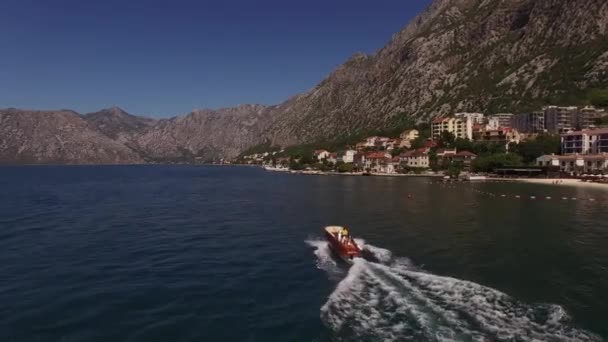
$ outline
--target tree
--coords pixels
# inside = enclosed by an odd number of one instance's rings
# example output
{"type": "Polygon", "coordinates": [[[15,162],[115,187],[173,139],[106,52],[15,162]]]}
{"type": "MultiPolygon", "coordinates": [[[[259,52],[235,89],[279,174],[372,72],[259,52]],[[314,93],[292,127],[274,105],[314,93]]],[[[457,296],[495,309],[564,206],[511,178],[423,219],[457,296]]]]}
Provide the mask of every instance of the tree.
{"type": "Polygon", "coordinates": [[[522,165],[522,157],[516,154],[512,153],[504,154],[506,153],[498,153],[494,154],[487,154],[480,156],[472,162],[473,171],[478,172],[492,172],[494,169],[509,166],[518,166],[522,165]]]}
{"type": "Polygon", "coordinates": [[[560,152],[561,144],[560,137],[556,135],[545,134],[541,134],[534,140],[529,140],[516,145],[510,145],[510,152],[516,153],[522,157],[524,163],[534,163],[538,157],[547,154],[556,154],[560,152]]]}
{"type": "Polygon", "coordinates": [[[414,149],[416,149],[424,147],[426,143],[427,140],[428,139],[421,136],[411,141],[411,148],[414,149]]]}
{"type": "Polygon", "coordinates": [[[475,144],[471,141],[469,139],[457,138],[454,142],[454,147],[459,151],[471,151],[471,152],[475,150],[475,144]]]}
{"type": "Polygon", "coordinates": [[[292,170],[300,170],[304,169],[304,168],[303,164],[302,164],[295,159],[291,159],[289,164],[289,168],[292,170]]]}
{"type": "Polygon", "coordinates": [[[437,154],[435,150],[431,150],[429,153],[429,164],[432,171],[437,172],[440,168],[439,162],[437,154]]]}
{"type": "Polygon", "coordinates": [[[353,172],[354,167],[352,163],[343,163],[338,166],[338,172],[342,173],[353,172]]]}
{"type": "Polygon", "coordinates": [[[438,145],[441,147],[445,147],[449,148],[454,146],[455,138],[456,140],[455,136],[452,132],[446,131],[442,131],[439,138],[438,145]]]}
{"type": "Polygon", "coordinates": [[[463,165],[461,162],[455,162],[450,164],[447,170],[447,175],[451,177],[452,178],[458,178],[464,166],[463,165]]]}
{"type": "Polygon", "coordinates": [[[599,107],[608,107],[608,89],[594,89],[590,91],[588,95],[589,101],[592,105],[599,107]]]}
{"type": "Polygon", "coordinates": [[[394,148],[391,152],[391,156],[394,157],[399,156],[404,150],[404,148],[394,148]]]}

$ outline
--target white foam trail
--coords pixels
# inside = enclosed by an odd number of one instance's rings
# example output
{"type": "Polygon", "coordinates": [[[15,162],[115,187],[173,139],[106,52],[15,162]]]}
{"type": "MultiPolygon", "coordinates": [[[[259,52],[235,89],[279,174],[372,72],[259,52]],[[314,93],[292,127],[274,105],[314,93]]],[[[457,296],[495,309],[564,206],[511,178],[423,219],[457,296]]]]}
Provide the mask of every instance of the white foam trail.
{"type": "Polygon", "coordinates": [[[316,257],[316,264],[317,268],[323,270],[329,276],[331,280],[340,280],[344,275],[346,271],[344,268],[339,267],[330,250],[328,242],[324,240],[314,239],[310,239],[305,241],[308,245],[314,248],[314,253],[316,257]]]}
{"type": "MultiPolygon", "coordinates": [[[[497,290],[475,283],[448,277],[439,276],[419,271],[405,258],[393,259],[391,251],[367,244],[361,240],[356,242],[381,262],[375,263],[357,257],[353,264],[321,309],[321,318],[340,340],[399,341],[579,341],[602,341],[599,337],[573,327],[565,310],[561,306],[543,304],[531,305],[520,302],[497,290]]],[[[325,242],[318,241],[309,244],[317,249],[318,264],[327,265],[326,257],[332,258],[325,242]]]]}

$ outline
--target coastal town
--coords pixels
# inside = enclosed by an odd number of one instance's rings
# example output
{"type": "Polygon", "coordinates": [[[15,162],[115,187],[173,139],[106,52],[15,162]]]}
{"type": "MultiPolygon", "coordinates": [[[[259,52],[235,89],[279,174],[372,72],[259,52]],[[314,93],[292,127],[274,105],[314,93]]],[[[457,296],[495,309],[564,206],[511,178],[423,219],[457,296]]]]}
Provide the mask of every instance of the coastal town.
{"type": "Polygon", "coordinates": [[[236,162],[253,165],[260,165],[271,171],[286,171],[308,173],[335,173],[365,175],[419,175],[474,178],[487,175],[566,178],[577,177],[599,177],[608,172],[608,125],[604,124],[608,118],[606,111],[592,106],[578,107],[547,106],[538,111],[517,114],[507,113],[490,114],[462,112],[449,116],[436,117],[429,122],[416,125],[392,136],[377,135],[367,136],[352,144],[346,144],[333,150],[311,146],[294,150],[274,148],[241,156],[236,162]]]}

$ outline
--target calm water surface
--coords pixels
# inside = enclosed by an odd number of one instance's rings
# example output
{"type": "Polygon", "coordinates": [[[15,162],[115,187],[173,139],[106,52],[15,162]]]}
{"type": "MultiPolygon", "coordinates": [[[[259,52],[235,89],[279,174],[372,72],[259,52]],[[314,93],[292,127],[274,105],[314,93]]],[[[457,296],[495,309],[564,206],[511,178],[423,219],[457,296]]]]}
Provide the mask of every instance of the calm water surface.
{"type": "Polygon", "coordinates": [[[135,166],[131,167],[6,167],[0,169],[0,341],[464,341],[599,341],[608,337],[608,190],[507,183],[458,184],[450,187],[420,178],[333,177],[276,174],[242,167],[135,166]],[[349,267],[335,261],[321,237],[321,227],[330,224],[348,225],[373,257],[349,267]]]}

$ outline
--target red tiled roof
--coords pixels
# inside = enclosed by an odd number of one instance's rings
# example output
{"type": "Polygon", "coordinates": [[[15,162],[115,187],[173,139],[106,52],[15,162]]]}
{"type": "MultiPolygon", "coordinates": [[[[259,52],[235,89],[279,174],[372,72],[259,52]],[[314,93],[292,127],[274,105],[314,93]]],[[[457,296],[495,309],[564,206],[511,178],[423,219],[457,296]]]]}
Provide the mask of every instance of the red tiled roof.
{"type": "Polygon", "coordinates": [[[425,156],[427,155],[426,151],[422,151],[425,149],[417,149],[419,150],[415,150],[407,151],[405,152],[400,155],[401,158],[405,158],[414,157],[425,156]]]}
{"type": "Polygon", "coordinates": [[[444,121],[444,120],[448,118],[445,117],[440,117],[433,119],[432,123],[440,123],[444,121]]]}
{"type": "Polygon", "coordinates": [[[383,152],[369,152],[366,156],[367,159],[383,159],[387,158],[385,153],[383,152]]]}

